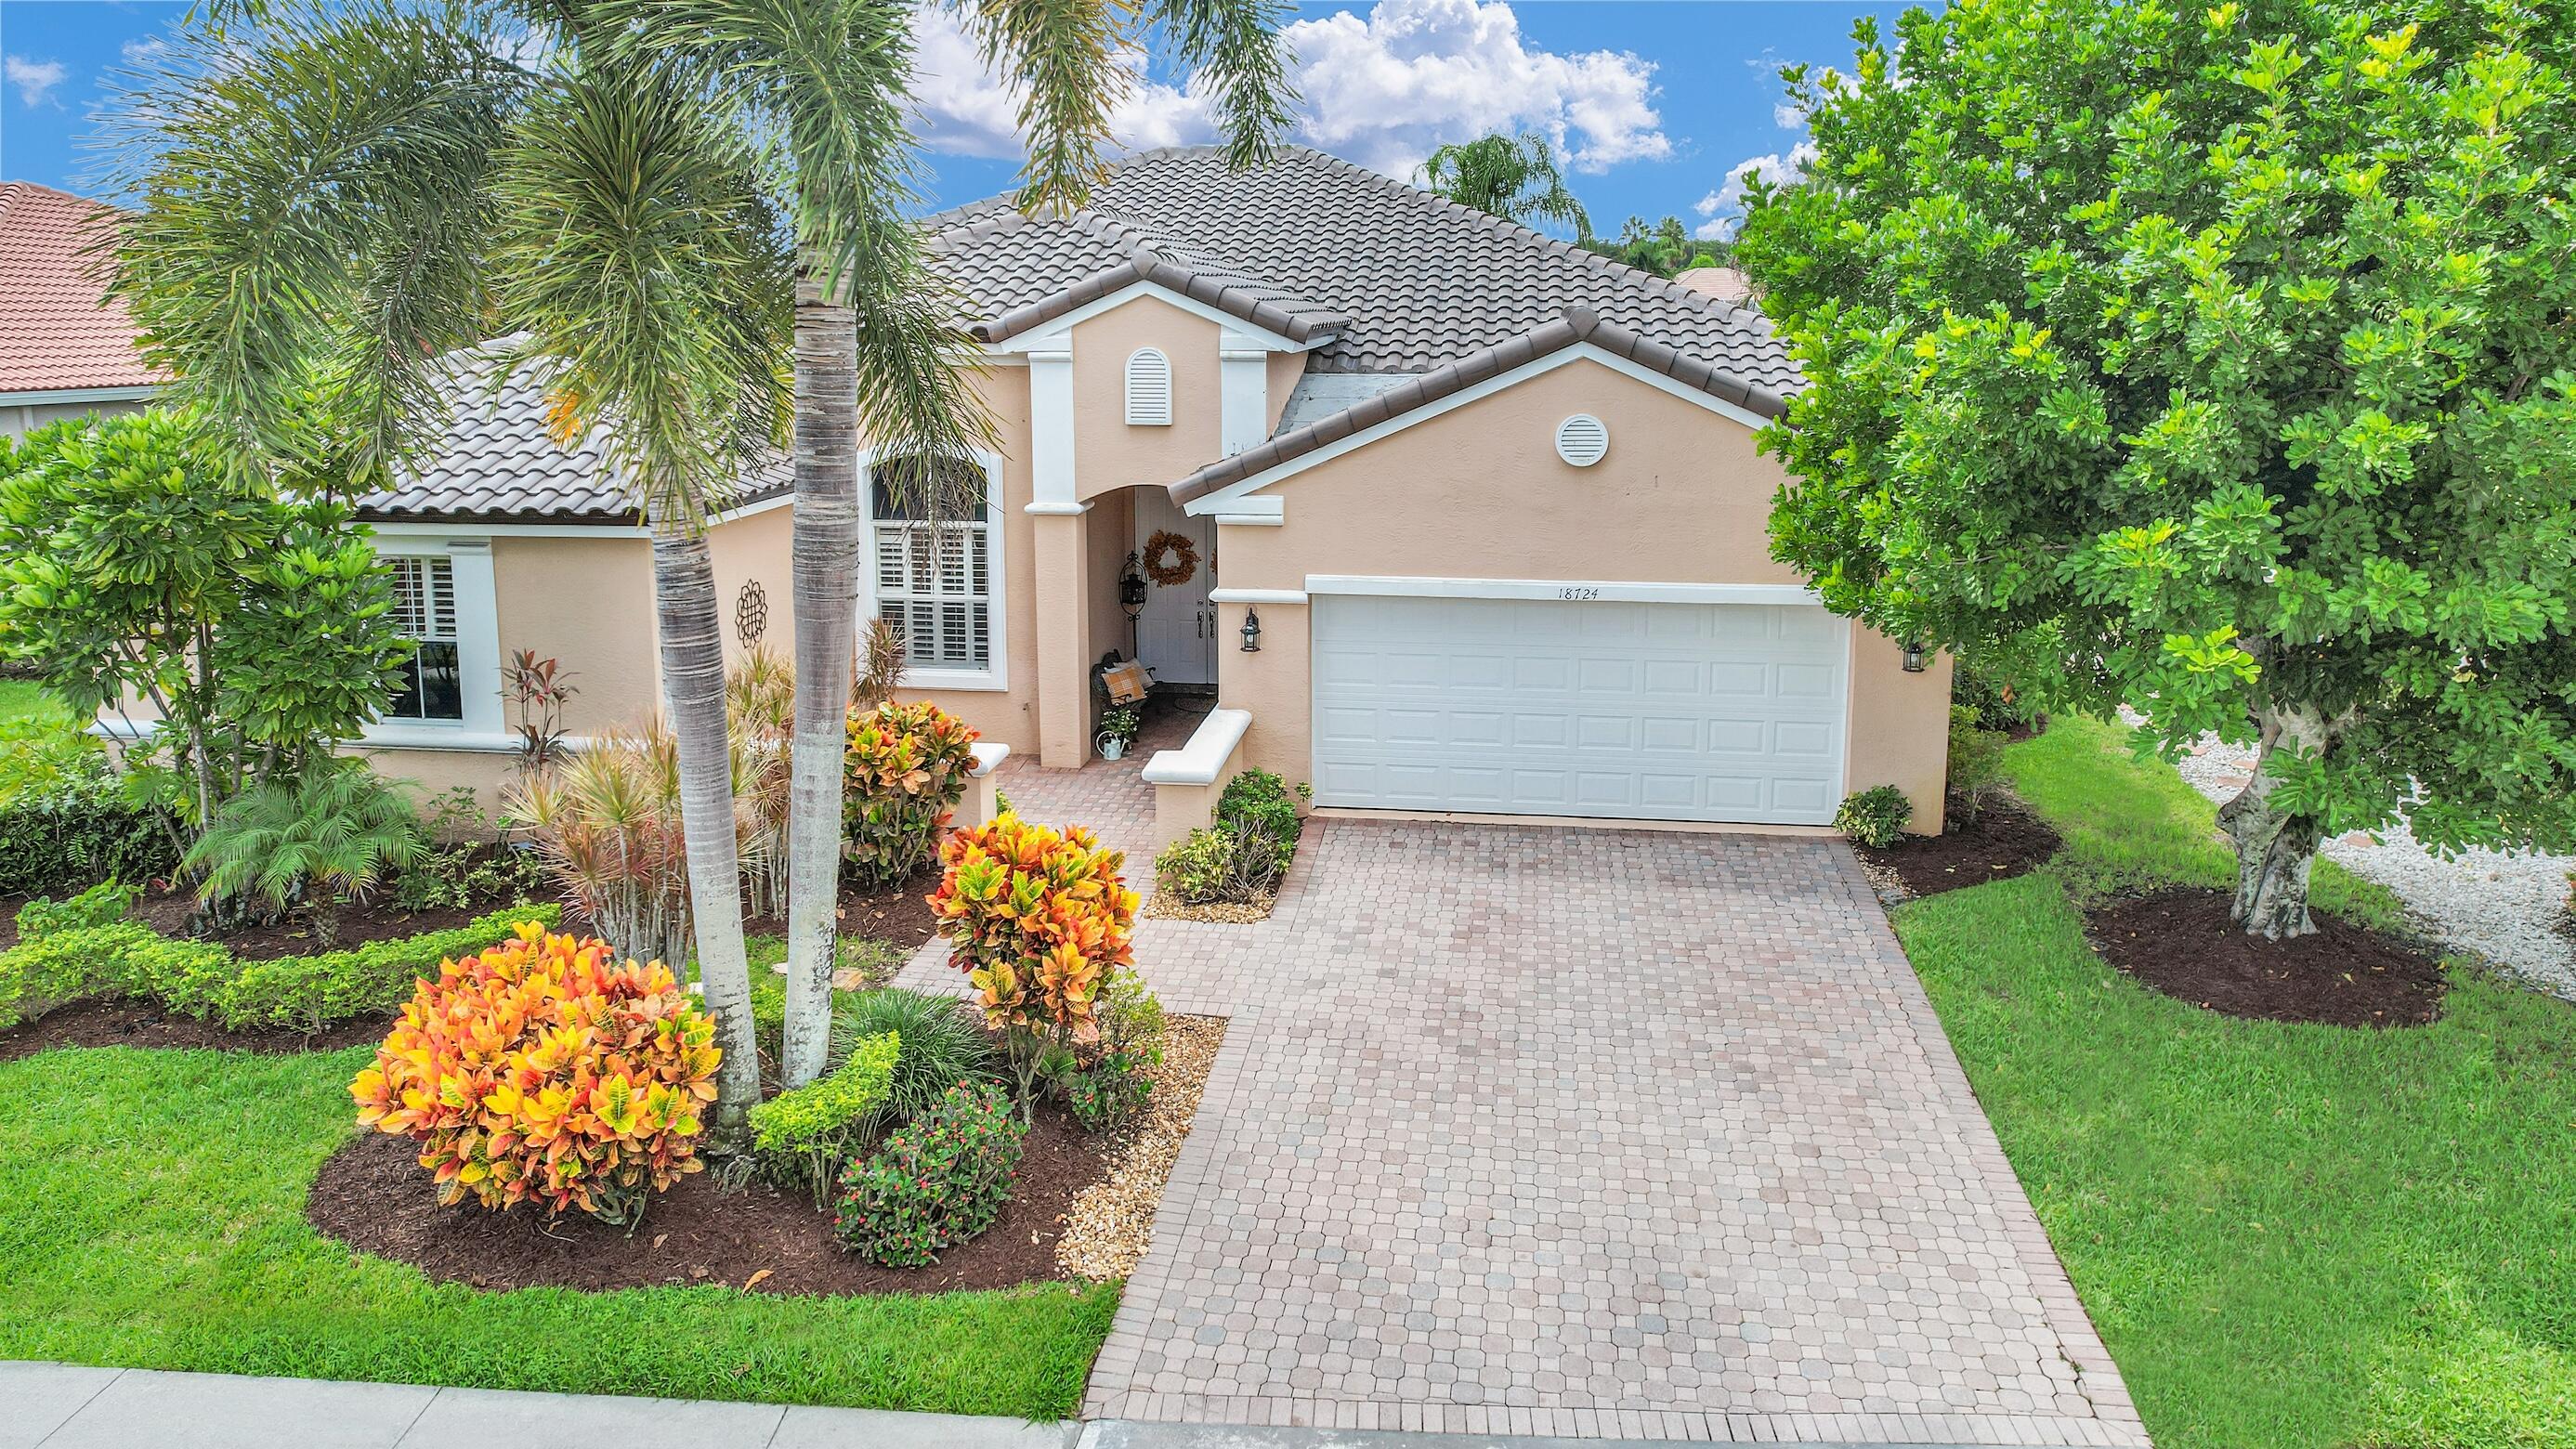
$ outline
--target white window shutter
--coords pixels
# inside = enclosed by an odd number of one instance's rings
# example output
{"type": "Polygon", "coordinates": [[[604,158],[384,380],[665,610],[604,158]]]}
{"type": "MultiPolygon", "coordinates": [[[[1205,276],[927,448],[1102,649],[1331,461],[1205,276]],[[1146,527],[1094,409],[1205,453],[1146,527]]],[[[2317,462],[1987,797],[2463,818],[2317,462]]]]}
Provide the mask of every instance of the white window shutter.
{"type": "Polygon", "coordinates": [[[1159,350],[1149,347],[1137,351],[1127,360],[1125,378],[1126,422],[1132,426],[1169,426],[1172,421],[1171,377],[1169,360],[1159,350]]]}

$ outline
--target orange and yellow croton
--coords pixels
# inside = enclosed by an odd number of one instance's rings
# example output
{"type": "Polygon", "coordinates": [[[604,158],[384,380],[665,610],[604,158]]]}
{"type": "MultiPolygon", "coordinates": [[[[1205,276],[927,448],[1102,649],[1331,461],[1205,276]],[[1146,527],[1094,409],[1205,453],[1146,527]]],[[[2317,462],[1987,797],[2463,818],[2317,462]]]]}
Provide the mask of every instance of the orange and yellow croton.
{"type": "Polygon", "coordinates": [[[488,1209],[537,1202],[555,1214],[571,1206],[614,1222],[632,1223],[649,1194],[702,1167],[696,1156],[701,1104],[713,1100],[718,1061],[713,1022],[661,963],[620,962],[603,941],[548,934],[536,923],[521,923],[514,938],[473,957],[442,963],[437,981],[422,981],[371,1065],[350,1084],[362,1124],[421,1143],[420,1163],[433,1171],[445,1204],[471,1193],[488,1209]]]}
{"type": "Polygon", "coordinates": [[[1140,897],[1122,882],[1123,852],[1101,849],[1091,832],[1075,826],[1060,832],[1006,814],[978,829],[952,833],[942,848],[943,881],[929,902],[952,946],[951,963],[966,971],[990,1026],[1065,1031],[1077,1042],[1096,1041],[1095,998],[1113,970],[1132,965],[1131,932],[1140,897]]]}

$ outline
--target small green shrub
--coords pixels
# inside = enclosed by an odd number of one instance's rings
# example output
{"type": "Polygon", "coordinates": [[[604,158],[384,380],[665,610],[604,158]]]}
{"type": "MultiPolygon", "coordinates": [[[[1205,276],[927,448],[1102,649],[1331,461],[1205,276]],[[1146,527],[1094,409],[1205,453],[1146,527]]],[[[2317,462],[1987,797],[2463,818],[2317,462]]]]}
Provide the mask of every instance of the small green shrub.
{"type": "Polygon", "coordinates": [[[46,708],[27,714],[0,719],[0,808],[27,794],[56,790],[75,783],[98,780],[106,774],[103,744],[81,728],[82,722],[48,698],[46,708]]]}
{"type": "Polygon", "coordinates": [[[1065,1106],[1086,1130],[1095,1133],[1110,1131],[1133,1119],[1149,1102],[1153,1083],[1148,1071],[1159,1053],[1151,1057],[1139,1052],[1115,1049],[1104,1052],[1096,1063],[1067,1074],[1058,1085],[1065,1106]]]}
{"type": "Polygon", "coordinates": [[[1911,801],[1893,785],[1881,785],[1846,796],[1834,818],[1832,825],[1854,843],[1872,848],[1885,848],[1895,844],[1912,813],[1911,801]]]}
{"type": "Polygon", "coordinates": [[[874,1155],[852,1162],[843,1177],[835,1230],[847,1249],[870,1261],[889,1267],[923,1266],[935,1262],[939,1253],[988,1229],[1008,1202],[1025,1132],[1002,1091],[986,1082],[961,1082],[951,1087],[928,1113],[894,1132],[874,1155]]]}
{"type": "Polygon", "coordinates": [[[1952,705],[1948,741],[1947,790],[1955,813],[1965,822],[1973,822],[2003,789],[2003,756],[2008,738],[2002,733],[1981,727],[1979,711],[1971,706],[1952,705]]]}
{"type": "Polygon", "coordinates": [[[392,879],[391,888],[394,902],[405,911],[470,908],[479,903],[534,898],[546,882],[546,861],[534,848],[506,842],[469,787],[457,786],[437,797],[424,832],[429,842],[416,860],[392,879]]]}
{"type": "Polygon", "coordinates": [[[1216,809],[1216,819],[1222,826],[1248,821],[1282,846],[1282,870],[1299,837],[1301,825],[1296,808],[1297,801],[1311,796],[1311,787],[1301,784],[1292,790],[1280,775],[1266,770],[1254,769],[1237,773],[1223,788],[1216,809]]]}
{"type": "Polygon", "coordinates": [[[338,907],[348,900],[364,898],[386,875],[416,865],[423,853],[419,818],[409,799],[360,761],[332,760],[314,764],[292,778],[262,782],[231,800],[188,853],[184,865],[201,874],[200,900],[258,897],[280,912],[301,910],[309,916],[316,939],[327,947],[336,937],[338,907]]]}
{"type": "Polygon", "coordinates": [[[41,897],[24,903],[14,919],[21,940],[123,922],[142,895],[141,887],[109,879],[61,902],[41,897]]]}
{"type": "Polygon", "coordinates": [[[1196,830],[1165,848],[1155,861],[1157,888],[1190,905],[1254,903],[1274,895],[1293,856],[1294,843],[1284,843],[1256,820],[1246,818],[1196,830]]]}
{"type": "Polygon", "coordinates": [[[100,776],[79,776],[50,787],[22,792],[0,807],[0,893],[40,894],[79,889],[106,877],[139,881],[170,875],[177,865],[180,852],[163,816],[128,800],[115,782],[100,776]]]}
{"type": "Polygon", "coordinates": [[[0,1029],[11,1028],[56,1006],[96,992],[101,959],[120,960],[144,941],[159,939],[140,925],[120,924],[32,936],[0,955],[0,1029]]]}
{"type": "Polygon", "coordinates": [[[898,1033],[891,1031],[862,1039],[839,1067],[823,1077],[752,1107],[748,1115],[763,1173],[773,1181],[805,1185],[820,1208],[827,1200],[852,1151],[864,1142],[867,1125],[875,1120],[887,1096],[902,1047],[898,1033]]]}
{"type": "Polygon", "coordinates": [[[1986,728],[2005,731],[2033,727],[2042,721],[2019,690],[1999,672],[1963,657],[1956,659],[1952,677],[1952,705],[1973,709],[1986,728]]]}
{"type": "Polygon", "coordinates": [[[1116,971],[1105,983],[1097,1010],[1103,1046],[1109,1050],[1159,1051],[1167,1028],[1165,1010],[1140,973],[1131,967],[1116,971]]]}
{"type": "Polygon", "coordinates": [[[1003,1053],[972,1007],[961,999],[896,988],[853,993],[834,1003],[830,1053],[835,1060],[853,1053],[861,1042],[880,1034],[897,1034],[903,1045],[876,1120],[862,1125],[874,1133],[920,1116],[937,1105],[950,1088],[962,1082],[1000,1083],[1007,1072],[1003,1053]]]}

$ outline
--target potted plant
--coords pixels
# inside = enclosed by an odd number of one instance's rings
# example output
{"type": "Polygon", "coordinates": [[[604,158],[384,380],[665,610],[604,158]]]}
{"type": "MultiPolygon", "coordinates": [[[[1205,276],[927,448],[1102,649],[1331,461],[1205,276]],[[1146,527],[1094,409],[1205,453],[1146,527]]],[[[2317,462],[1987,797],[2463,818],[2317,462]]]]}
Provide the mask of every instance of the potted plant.
{"type": "Polygon", "coordinates": [[[1101,716],[1101,727],[1096,741],[1101,757],[1107,760],[1117,760],[1124,757],[1139,732],[1141,725],[1141,710],[1132,704],[1109,709],[1101,716]]]}

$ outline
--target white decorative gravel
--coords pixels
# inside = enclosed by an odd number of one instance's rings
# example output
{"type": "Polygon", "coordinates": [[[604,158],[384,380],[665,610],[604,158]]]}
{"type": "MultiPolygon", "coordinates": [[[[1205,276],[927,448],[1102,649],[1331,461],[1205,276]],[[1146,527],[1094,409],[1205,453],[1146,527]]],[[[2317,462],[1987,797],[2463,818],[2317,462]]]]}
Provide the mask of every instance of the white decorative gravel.
{"type": "MultiPolygon", "coordinates": [[[[2352,873],[2390,888],[2445,942],[2474,952],[2552,993],[2576,1001],[2576,940],[2561,932],[2573,858],[2528,851],[2501,853],[2477,848],[2447,861],[2436,857],[2414,841],[2402,822],[2381,832],[2378,841],[2358,832],[2327,840],[2321,853],[2352,873]]],[[[2230,799],[2252,778],[2254,750],[2230,745],[2209,734],[2177,766],[2186,780],[2215,802],[2230,799]]]]}

